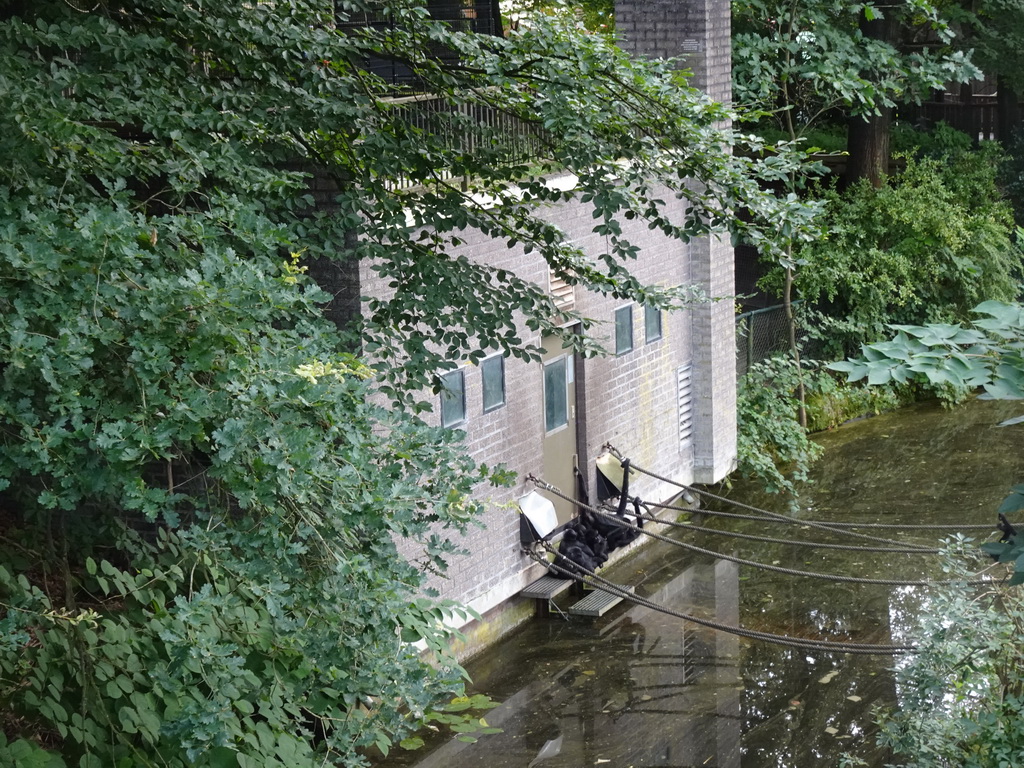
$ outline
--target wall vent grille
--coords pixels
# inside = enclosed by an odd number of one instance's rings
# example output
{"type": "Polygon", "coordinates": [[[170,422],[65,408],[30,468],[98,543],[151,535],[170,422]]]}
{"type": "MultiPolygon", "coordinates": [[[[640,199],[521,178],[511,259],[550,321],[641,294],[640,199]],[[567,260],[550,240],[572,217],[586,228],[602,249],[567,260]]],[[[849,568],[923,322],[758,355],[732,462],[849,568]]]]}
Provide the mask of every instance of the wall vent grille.
{"type": "Polygon", "coordinates": [[[692,446],[693,432],[693,387],[692,364],[687,364],[678,368],[677,375],[678,386],[677,395],[679,438],[679,447],[681,452],[687,450],[692,446]]]}

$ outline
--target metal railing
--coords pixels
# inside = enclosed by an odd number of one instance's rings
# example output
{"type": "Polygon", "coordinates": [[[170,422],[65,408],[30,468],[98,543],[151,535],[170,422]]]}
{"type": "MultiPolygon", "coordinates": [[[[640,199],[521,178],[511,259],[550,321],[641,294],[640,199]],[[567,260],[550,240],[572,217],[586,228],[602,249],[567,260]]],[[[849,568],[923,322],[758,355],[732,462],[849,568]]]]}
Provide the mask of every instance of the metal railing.
{"type": "MultiPolygon", "coordinates": [[[[784,304],[749,311],[736,316],[737,375],[742,376],[754,364],[789,349],[789,327],[784,304]]],[[[794,307],[800,303],[795,301],[794,307]]]]}
{"type": "MultiPolygon", "coordinates": [[[[548,157],[551,140],[548,134],[542,127],[485,103],[457,103],[448,98],[425,93],[387,100],[395,109],[395,118],[405,123],[413,130],[432,136],[435,141],[439,140],[443,148],[455,154],[470,154],[484,147],[490,155],[489,162],[501,164],[524,163],[548,157]]],[[[423,184],[423,180],[411,178],[403,174],[395,174],[394,189],[407,189],[423,184]]],[[[438,180],[462,179],[463,185],[469,178],[457,176],[449,167],[432,169],[431,174],[438,180]]]]}
{"type": "Polygon", "coordinates": [[[999,136],[997,113],[997,99],[993,96],[973,95],[969,101],[934,101],[924,102],[918,105],[909,105],[900,109],[900,116],[911,122],[924,122],[931,125],[941,121],[967,134],[976,140],[991,140],[1003,138],[999,136]]]}

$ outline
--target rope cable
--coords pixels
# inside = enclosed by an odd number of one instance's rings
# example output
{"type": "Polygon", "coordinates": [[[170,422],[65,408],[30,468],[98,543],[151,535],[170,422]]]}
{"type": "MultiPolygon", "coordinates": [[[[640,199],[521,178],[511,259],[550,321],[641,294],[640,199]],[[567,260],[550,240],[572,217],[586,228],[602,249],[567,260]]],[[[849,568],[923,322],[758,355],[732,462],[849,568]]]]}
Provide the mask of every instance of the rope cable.
{"type": "Polygon", "coordinates": [[[874,547],[802,540],[783,539],[711,528],[694,524],[668,520],[658,519],[657,522],[674,527],[704,533],[729,537],[777,544],[803,546],[818,549],[822,548],[846,551],[857,551],[881,553],[922,554],[936,554],[941,550],[934,548],[925,550],[915,546],[911,548],[903,547],[874,547]]]}
{"type": "MultiPolygon", "coordinates": [[[[921,529],[944,530],[961,530],[980,529],[995,530],[994,526],[987,524],[966,524],[962,525],[948,524],[910,524],[826,521],[804,520],[786,516],[781,516],[785,519],[777,521],[797,525],[805,525],[813,527],[819,524],[823,524],[836,528],[867,528],[909,530],[921,529]]],[[[756,515],[733,513],[702,508],[682,508],[678,506],[645,501],[646,505],[683,512],[710,516],[766,522],[770,519],[765,517],[766,510],[761,514],[756,515]]]]}
{"type": "MultiPolygon", "coordinates": [[[[570,497],[552,485],[531,476],[532,482],[568,502],[599,516],[614,520],[625,527],[638,531],[656,539],[690,551],[717,559],[721,559],[764,570],[794,576],[813,578],[838,582],[890,586],[916,586],[927,587],[953,583],[948,581],[909,581],[833,575],[787,568],[745,559],[686,543],[631,524],[626,520],[600,510],[570,497]]],[[[988,579],[968,582],[973,585],[989,583],[988,579]]]]}
{"type": "MultiPolygon", "coordinates": [[[[578,572],[564,568],[530,550],[529,556],[536,561],[579,582],[584,583],[583,575],[607,591],[621,598],[664,614],[709,628],[743,637],[801,649],[864,655],[894,655],[916,651],[915,645],[876,644],[805,639],[748,629],[718,622],[681,612],[632,593],[626,588],[608,580],[581,566],[578,572]]],[[[558,554],[548,542],[542,542],[548,552],[558,554]]]]}
{"type": "MultiPolygon", "coordinates": [[[[862,548],[867,551],[887,551],[918,552],[924,554],[933,554],[939,552],[937,548],[909,542],[903,542],[881,537],[866,536],[845,530],[839,530],[826,523],[815,523],[782,516],[786,523],[803,527],[824,529],[832,533],[855,538],[865,538],[871,541],[876,541],[890,545],[890,547],[862,548]]],[[[644,504],[653,507],[681,512],[687,511],[694,515],[701,514],[712,516],[718,516],[734,519],[742,519],[763,522],[772,522],[772,520],[762,515],[748,515],[703,509],[682,509],[676,506],[645,501],[644,504]]],[[[693,524],[663,521],[665,524],[689,527],[693,524]]],[[[831,545],[831,548],[841,548],[847,546],[855,550],[860,548],[849,545],[831,545]]],[[[741,537],[750,536],[737,534],[721,532],[725,535],[735,535],[741,537]]],[[[765,511],[767,515],[777,514],[765,511]]],[[[708,529],[716,532],[718,529],[708,529]]]]}
{"type": "MultiPolygon", "coordinates": [[[[791,517],[759,508],[714,494],[657,474],[644,468],[631,464],[631,468],[656,479],[695,493],[751,511],[770,518],[792,524],[795,519],[791,517]]],[[[851,537],[867,540],[880,542],[891,545],[900,545],[927,549],[927,547],[916,545],[909,545],[889,539],[857,533],[839,528],[830,524],[810,521],[799,521],[799,524],[830,531],[851,537]]],[[[622,458],[621,453],[613,446],[607,443],[603,446],[618,458],[622,458]]]]}

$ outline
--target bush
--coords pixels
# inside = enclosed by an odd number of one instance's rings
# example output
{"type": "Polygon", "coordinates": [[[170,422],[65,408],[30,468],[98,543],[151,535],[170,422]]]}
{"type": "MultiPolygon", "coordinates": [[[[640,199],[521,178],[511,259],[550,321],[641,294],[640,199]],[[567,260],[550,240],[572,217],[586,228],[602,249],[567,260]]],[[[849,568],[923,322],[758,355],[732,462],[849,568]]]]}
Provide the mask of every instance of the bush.
{"type": "MultiPolygon", "coordinates": [[[[888,325],[957,322],[969,319],[969,310],[985,299],[1013,300],[1017,294],[1024,254],[1014,238],[1015,226],[1010,207],[1001,196],[995,180],[1001,155],[995,146],[977,152],[953,154],[942,160],[907,158],[907,169],[877,189],[863,182],[842,194],[833,190],[826,193],[826,238],[802,247],[797,256],[804,261],[794,280],[800,297],[817,309],[809,313],[811,334],[823,344],[823,356],[841,358],[856,352],[861,344],[886,337],[888,325]]],[[[776,269],[764,282],[767,286],[779,285],[782,277],[776,269]]]]}
{"type": "Polygon", "coordinates": [[[909,154],[920,157],[936,157],[941,158],[963,153],[969,153],[974,145],[972,138],[966,133],[957,129],[940,120],[931,130],[921,130],[904,123],[893,124],[890,139],[890,148],[894,153],[909,154]]]}
{"type": "Polygon", "coordinates": [[[917,389],[907,384],[887,387],[871,387],[847,384],[822,371],[813,376],[806,399],[807,415],[807,428],[810,433],[832,429],[852,419],[880,414],[909,404],[917,400],[917,389]]]}
{"type": "Polygon", "coordinates": [[[763,483],[764,489],[771,493],[785,492],[795,495],[795,482],[806,481],[811,463],[820,455],[822,449],[811,441],[799,420],[799,404],[794,394],[799,384],[799,372],[790,358],[776,357],[752,365],[739,384],[737,402],[738,442],[738,473],[745,478],[753,478],[763,483]]]}
{"type": "Polygon", "coordinates": [[[452,436],[380,404],[368,368],[341,351],[337,330],[320,313],[324,295],[291,259],[279,257],[279,229],[252,210],[226,201],[205,213],[147,219],[159,230],[159,244],[136,237],[144,218],[118,205],[65,206],[61,212],[42,210],[29,200],[8,200],[0,301],[7,322],[0,390],[5,428],[0,439],[0,484],[8,485],[0,514],[0,713],[14,733],[56,748],[69,764],[84,768],[119,766],[303,766],[359,763],[362,749],[387,746],[416,725],[433,703],[461,691],[461,669],[446,655],[448,606],[417,596],[425,579],[419,565],[443,568],[444,528],[463,530],[477,507],[465,500],[479,476],[452,436]],[[395,549],[398,536],[419,542],[423,563],[408,562],[395,549]],[[432,668],[415,643],[438,654],[432,668]]]}
{"type": "Polygon", "coordinates": [[[919,649],[896,668],[899,710],[882,713],[880,742],[893,750],[905,768],[987,768],[1019,765],[1024,749],[1024,653],[1020,641],[1020,627],[1024,625],[1024,601],[1018,588],[1007,587],[995,581],[985,587],[967,586],[981,564],[977,550],[969,551],[966,539],[959,539],[947,548],[945,569],[962,581],[930,590],[919,625],[914,633],[919,649]]]}
{"type": "Polygon", "coordinates": [[[1007,148],[1007,155],[999,171],[998,179],[1009,201],[1014,209],[1016,220],[1019,225],[1024,225],[1024,131],[1019,130],[1006,142],[1007,148]]]}

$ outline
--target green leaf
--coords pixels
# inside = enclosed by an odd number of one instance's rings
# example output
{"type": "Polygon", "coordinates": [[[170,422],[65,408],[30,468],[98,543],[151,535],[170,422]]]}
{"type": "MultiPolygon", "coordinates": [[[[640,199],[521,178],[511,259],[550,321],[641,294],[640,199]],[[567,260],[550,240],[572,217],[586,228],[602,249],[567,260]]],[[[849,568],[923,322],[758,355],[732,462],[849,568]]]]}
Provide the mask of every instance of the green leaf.
{"type": "Polygon", "coordinates": [[[1010,494],[1004,498],[997,511],[999,513],[1008,514],[1022,510],[1024,510],[1024,485],[1016,485],[1012,490],[1010,494]]]}

